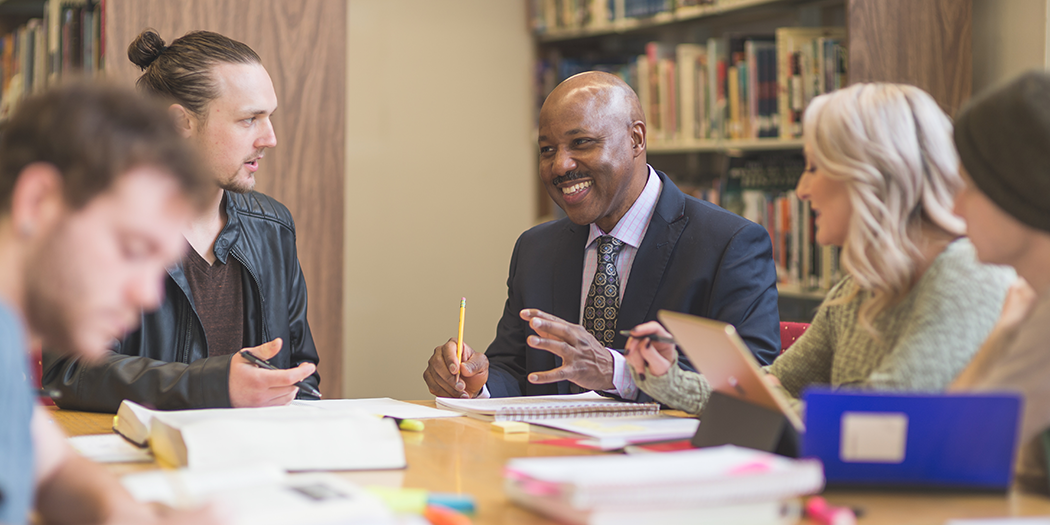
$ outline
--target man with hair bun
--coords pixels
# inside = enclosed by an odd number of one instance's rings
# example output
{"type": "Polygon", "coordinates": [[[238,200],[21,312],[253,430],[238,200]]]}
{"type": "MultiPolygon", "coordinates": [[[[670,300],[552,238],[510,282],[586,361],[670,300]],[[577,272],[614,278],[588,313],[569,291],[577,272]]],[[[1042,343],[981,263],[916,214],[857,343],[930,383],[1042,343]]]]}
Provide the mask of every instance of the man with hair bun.
{"type": "Polygon", "coordinates": [[[320,380],[316,370],[318,358],[307,320],[307,292],[296,251],[294,222],[286,206],[254,190],[255,176],[266,150],[277,145],[271,118],[278,104],[271,80],[258,55],[249,46],[213,32],[193,31],[167,45],[156,32],[147,28],[128,46],[129,59],[144,70],[136,85],[142,90],[166,101],[177,132],[198,149],[212,189],[208,204],[183,233],[188,244],[186,256],[168,271],[164,301],[156,312],[142,314],[141,329],[126,335],[100,363],[90,364],[45,352],[45,385],[61,393],[56,402],[63,408],[115,413],[123,398],[161,409],[273,406],[315,396],[294,386],[300,380],[315,390],[320,380]],[[271,362],[278,370],[259,369],[239,353],[243,349],[271,362]]]}
{"type": "Polygon", "coordinates": [[[1032,70],[1003,86],[976,98],[962,110],[956,118],[955,141],[960,153],[966,185],[956,202],[956,212],[966,220],[969,234],[981,261],[1013,267],[1020,277],[1008,293],[999,321],[975,358],[952,385],[953,389],[990,391],[1013,390],[1025,394],[1019,439],[1020,448],[1015,479],[1022,488],[1045,493],[1050,491],[1047,473],[1047,451],[1050,444],[1050,326],[1050,147],[1050,73],[1032,70]]]}
{"type": "Polygon", "coordinates": [[[0,524],[22,525],[30,522],[30,513],[35,511],[34,523],[210,524],[216,522],[213,510],[167,511],[137,502],[105,468],[77,454],[46,411],[36,405],[27,360],[30,341],[45,344],[54,352],[89,362],[107,353],[111,341],[136,325],[142,311],[160,305],[165,268],[183,255],[182,230],[211,194],[190,149],[171,127],[164,108],[130,90],[74,83],[22,101],[0,132],[0,524]]]}

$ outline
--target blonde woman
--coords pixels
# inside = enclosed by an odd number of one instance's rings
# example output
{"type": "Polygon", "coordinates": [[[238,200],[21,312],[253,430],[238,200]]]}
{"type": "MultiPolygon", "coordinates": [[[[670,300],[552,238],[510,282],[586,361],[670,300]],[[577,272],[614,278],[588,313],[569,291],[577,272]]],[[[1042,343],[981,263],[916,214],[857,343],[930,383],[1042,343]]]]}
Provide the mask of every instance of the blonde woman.
{"type": "MultiPolygon", "coordinates": [[[[942,391],[968,363],[994,325],[1014,273],[1006,268],[978,264],[962,220],[952,213],[954,196],[962,187],[950,121],[928,94],[913,86],[889,84],[860,84],[815,98],[804,115],[805,170],[796,189],[799,198],[809,201],[816,215],[817,243],[842,247],[842,263],[846,277],[832,289],[807,332],[766,370],[797,400],[808,385],[825,385],[882,390],[942,391]]],[[[631,337],[627,357],[639,388],[670,407],[701,414],[711,389],[702,375],[677,368],[674,346],[631,337]]],[[[656,322],[636,326],[633,335],[669,334],[656,322]]]]}

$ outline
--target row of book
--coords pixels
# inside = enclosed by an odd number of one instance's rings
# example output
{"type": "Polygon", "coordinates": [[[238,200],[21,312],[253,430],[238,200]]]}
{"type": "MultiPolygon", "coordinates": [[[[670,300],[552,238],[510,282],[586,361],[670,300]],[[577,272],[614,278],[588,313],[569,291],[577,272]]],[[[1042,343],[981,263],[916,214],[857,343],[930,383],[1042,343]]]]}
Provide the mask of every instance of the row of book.
{"type": "Polygon", "coordinates": [[[102,29],[103,25],[103,0],[49,0],[43,4],[42,17],[32,19],[0,38],[0,84],[2,91],[0,98],[0,118],[5,118],[23,97],[42,91],[48,86],[55,85],[61,78],[76,75],[91,76],[101,70],[104,54],[102,29]]]}
{"type": "Polygon", "coordinates": [[[602,30],[627,20],[679,15],[696,16],[700,7],[730,7],[743,1],[741,0],[531,0],[531,9],[533,29],[538,34],[569,30],[602,30]]]}
{"type": "Polygon", "coordinates": [[[799,200],[794,190],[799,176],[804,168],[804,160],[798,153],[790,154],[779,153],[745,158],[732,159],[725,181],[722,185],[721,205],[764,227],[770,235],[779,284],[803,291],[826,291],[842,277],[839,261],[840,248],[832,246],[821,246],[815,242],[814,216],[808,201],[799,200]]]}
{"type": "Polygon", "coordinates": [[[552,57],[542,64],[539,72],[541,90],[545,94],[562,80],[582,71],[599,70],[619,75],[633,87],[638,94],[647,118],[650,143],[685,144],[705,140],[776,138],[789,139],[801,137],[801,117],[805,108],[814,97],[846,85],[848,69],[844,27],[807,28],[786,27],[777,29],[775,34],[731,35],[708,39],[705,44],[649,42],[643,55],[606,57],[600,60],[552,57]]]}

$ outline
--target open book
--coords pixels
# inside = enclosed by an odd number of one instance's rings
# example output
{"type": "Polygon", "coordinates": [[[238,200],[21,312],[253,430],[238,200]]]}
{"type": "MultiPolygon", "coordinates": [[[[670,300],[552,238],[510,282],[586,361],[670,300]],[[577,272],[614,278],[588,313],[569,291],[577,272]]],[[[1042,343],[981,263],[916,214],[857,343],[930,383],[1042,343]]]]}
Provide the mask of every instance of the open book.
{"type": "Polygon", "coordinates": [[[604,397],[594,392],[578,394],[565,395],[531,396],[480,399],[436,398],[436,404],[440,407],[460,412],[468,416],[487,421],[519,421],[564,418],[584,418],[626,416],[643,416],[659,414],[659,403],[634,403],[604,397]]]}
{"type": "Polygon", "coordinates": [[[283,525],[289,523],[334,524],[396,524],[391,513],[379,499],[356,486],[332,474],[316,473],[289,475],[273,465],[252,465],[254,466],[223,469],[198,469],[158,470],[127,475],[121,478],[121,483],[137,501],[162,503],[173,508],[192,508],[205,503],[214,503],[233,525],[283,525]]]}
{"type": "MultiPolygon", "coordinates": [[[[341,411],[356,409],[371,414],[404,419],[423,419],[453,417],[460,416],[460,413],[432,408],[412,403],[394,400],[390,398],[367,398],[359,399],[294,400],[290,406],[299,408],[275,407],[281,412],[296,410],[308,413],[320,410],[341,411]]],[[[155,413],[172,413],[152,410],[131,401],[124,401],[120,407],[114,421],[113,430],[129,441],[141,447],[147,447],[150,429],[150,422],[155,413]]],[[[200,409],[180,412],[193,412],[191,417],[196,420],[212,417],[229,417],[231,410],[245,410],[243,409],[200,409]]],[[[251,410],[270,410],[268,409],[247,409],[251,410]]]]}
{"type": "Polygon", "coordinates": [[[122,404],[115,419],[114,430],[137,444],[148,443],[158,461],[175,466],[205,466],[214,468],[256,463],[263,459],[288,470],[354,470],[404,468],[406,463],[400,432],[393,420],[379,418],[356,409],[318,410],[292,405],[280,407],[167,411],[150,410],[126,400],[122,404]]]}

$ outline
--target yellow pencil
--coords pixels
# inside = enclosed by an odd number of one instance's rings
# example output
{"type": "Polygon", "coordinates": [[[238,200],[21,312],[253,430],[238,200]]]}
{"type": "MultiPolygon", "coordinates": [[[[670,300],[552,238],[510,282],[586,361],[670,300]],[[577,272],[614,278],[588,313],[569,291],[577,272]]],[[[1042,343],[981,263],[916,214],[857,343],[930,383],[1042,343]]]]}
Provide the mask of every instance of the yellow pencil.
{"type": "MultiPolygon", "coordinates": [[[[458,366],[462,361],[463,339],[465,312],[465,296],[461,300],[459,315],[459,322],[457,344],[457,369],[458,371],[458,366]]],[[[459,374],[457,373],[457,379],[459,374]]]]}

